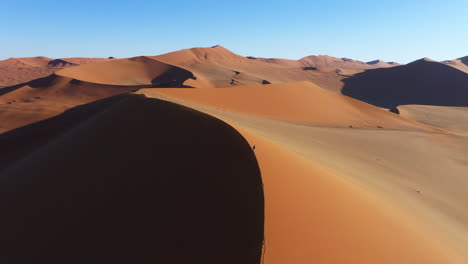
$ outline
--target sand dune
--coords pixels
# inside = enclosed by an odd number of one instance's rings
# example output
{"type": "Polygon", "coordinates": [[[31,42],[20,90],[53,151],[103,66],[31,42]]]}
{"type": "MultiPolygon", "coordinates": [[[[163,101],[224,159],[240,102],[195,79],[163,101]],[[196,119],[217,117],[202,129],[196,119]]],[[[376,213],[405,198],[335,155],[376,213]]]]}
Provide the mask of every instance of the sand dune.
{"type": "Polygon", "coordinates": [[[220,46],[215,46],[211,48],[196,48],[183,50],[157,56],[126,59],[72,58],[58,59],[54,60],[46,57],[13,59],[0,62],[0,87],[15,85],[46,76],[63,68],[79,65],[91,64],[77,69],[66,69],[56,74],[88,82],[116,85],[151,85],[153,79],[168,67],[160,63],[164,63],[185,69],[195,75],[196,79],[189,78],[177,86],[208,87],[220,87],[301,81],[307,80],[312,81],[327,89],[338,91],[342,88],[342,79],[360,72],[365,69],[372,69],[382,67],[390,67],[395,65],[386,63],[368,64],[356,60],[334,58],[329,56],[311,56],[298,60],[256,58],[240,56],[220,46]],[[107,64],[93,65],[100,62],[107,64]]]}
{"type": "Polygon", "coordinates": [[[415,105],[404,105],[396,107],[396,110],[400,115],[420,122],[435,127],[441,128],[452,132],[466,134],[468,133],[468,108],[464,107],[447,107],[437,106],[415,105]]]}
{"type": "Polygon", "coordinates": [[[137,57],[128,59],[116,59],[98,63],[93,63],[82,65],[78,67],[69,68],[58,71],[57,75],[97,84],[117,85],[136,86],[140,85],[153,86],[159,86],[164,85],[165,87],[169,86],[182,87],[185,80],[193,77],[192,73],[183,69],[146,57],[137,57]]]}
{"type": "Polygon", "coordinates": [[[85,82],[57,75],[51,75],[25,84],[1,89],[0,92],[0,118],[2,122],[0,126],[0,133],[51,117],[61,113],[65,110],[78,105],[119,94],[131,92],[139,88],[128,86],[105,85],[85,82]],[[2,91],[5,94],[1,95],[2,91]]]}
{"type": "MultiPolygon", "coordinates": [[[[191,73],[183,69],[162,63],[146,57],[139,57],[130,59],[112,60],[93,63],[94,59],[84,59],[76,58],[69,60],[79,63],[89,63],[73,67],[68,67],[58,71],[54,74],[25,83],[0,89],[0,117],[2,121],[0,132],[4,132],[16,128],[54,116],[74,106],[115,95],[134,91],[142,87],[156,87],[160,86],[169,87],[173,86],[182,87],[185,80],[194,77],[191,73]]],[[[50,61],[44,58],[39,61],[33,60],[36,66],[40,62],[61,65],[68,61],[56,60],[50,61]]]]}
{"type": "Polygon", "coordinates": [[[220,46],[208,48],[193,48],[150,57],[146,56],[123,59],[103,59],[83,58],[53,59],[42,57],[0,60],[0,206],[0,261],[7,263],[49,262],[53,263],[98,261],[104,263],[263,263],[268,264],[337,263],[466,263],[468,258],[468,212],[466,208],[468,176],[468,107],[468,93],[467,58],[438,62],[425,58],[406,65],[379,61],[364,62],[321,55],[294,60],[240,56],[220,46]]]}
{"type": "Polygon", "coordinates": [[[375,67],[381,68],[385,68],[397,66],[401,65],[395,62],[387,62],[380,60],[373,60],[375,61],[370,61],[365,64],[376,66],[375,67]]]}
{"type": "Polygon", "coordinates": [[[47,63],[50,59],[42,57],[37,58],[29,58],[17,59],[13,58],[1,61],[0,62],[0,87],[5,87],[15,85],[26,82],[52,74],[55,70],[47,67],[47,63]]]}
{"type": "MultiPolygon", "coordinates": [[[[51,99],[44,102],[30,103],[26,103],[18,106],[12,111],[5,110],[2,114],[2,120],[8,120],[9,122],[1,123],[4,125],[19,120],[23,124],[15,126],[18,128],[0,134],[0,144],[2,147],[0,151],[0,171],[6,168],[16,161],[22,158],[66,133],[81,124],[85,121],[127,98],[127,94],[123,94],[99,100],[79,106],[69,105],[66,100],[59,98],[53,102],[51,99]],[[35,118],[30,123],[24,122],[21,118],[28,119],[35,118]],[[37,117],[37,115],[45,112],[44,116],[37,117]],[[14,117],[4,116],[9,113],[14,117]],[[56,114],[52,113],[56,110],[56,114]]],[[[16,107],[13,103],[12,107],[16,107]]]]}
{"type": "MultiPolygon", "coordinates": [[[[446,236],[447,229],[437,221],[426,221],[427,213],[416,213],[414,208],[409,209],[404,203],[413,201],[402,198],[402,191],[408,186],[396,187],[393,170],[375,162],[375,158],[384,155],[390,160],[398,155],[400,146],[406,145],[408,141],[402,141],[400,145],[393,139],[387,142],[383,133],[392,132],[384,130],[335,129],[344,133],[336,134],[332,128],[317,128],[266,119],[259,119],[248,115],[235,113],[233,108],[214,109],[210,101],[201,101],[191,93],[172,93],[168,90],[164,90],[163,95],[167,99],[193,107],[222,119],[232,124],[253,144],[263,177],[266,208],[264,263],[308,263],[312,260],[316,263],[463,263],[464,258],[454,245],[460,241],[458,237],[446,236]],[[381,183],[389,189],[397,188],[390,195],[378,187],[381,183]],[[372,148],[376,146],[379,150],[375,154],[372,148]],[[384,142],[387,146],[378,148],[384,142]],[[356,140],[356,135],[360,136],[361,140],[356,140]],[[378,174],[385,172],[383,177],[378,174]]],[[[232,101],[238,104],[237,109],[245,109],[245,101],[238,101],[234,97],[232,101]]],[[[405,156],[401,156],[408,161],[403,163],[399,160],[395,164],[411,164],[412,160],[405,156]]],[[[208,89],[199,89],[204,92],[203,98],[207,99],[208,89]]],[[[260,104],[267,105],[270,98],[265,98],[260,104]]],[[[454,205],[463,200],[453,197],[454,205]]],[[[395,131],[392,133],[414,133],[416,132],[395,131]]],[[[451,193],[441,193],[449,198],[451,193]]],[[[150,89],[140,91],[149,94],[150,89]]],[[[213,92],[228,89],[212,89],[213,92]]],[[[455,210],[450,213],[452,217],[456,215],[455,210]]],[[[438,172],[427,167],[433,174],[438,172]]],[[[452,225],[442,222],[450,229],[452,225]]],[[[448,162],[442,166],[451,166],[448,162]]],[[[158,97],[158,93],[154,92],[152,94],[158,97]]],[[[218,97],[212,100],[218,102],[218,97]]]]}
{"type": "Polygon", "coordinates": [[[53,59],[45,57],[32,57],[28,58],[11,58],[6,60],[0,61],[0,88],[16,85],[28,82],[35,79],[45,77],[60,69],[81,64],[92,63],[105,60],[100,58],[77,58],[57,59],[53,59]]]}
{"type": "Polygon", "coordinates": [[[466,56],[461,58],[453,60],[443,61],[442,63],[446,64],[453,67],[466,73],[468,73],[468,56],[466,56]]]}
{"type": "Polygon", "coordinates": [[[399,105],[410,104],[435,105],[448,106],[468,106],[467,97],[468,99],[468,75],[465,73],[447,65],[425,58],[406,65],[384,69],[376,69],[357,74],[350,78],[345,79],[342,93],[349,96],[381,107],[392,108],[399,105]]]}
{"type": "Polygon", "coordinates": [[[394,65],[379,61],[377,61],[379,63],[372,63],[376,61],[368,63],[363,62],[346,58],[337,58],[325,55],[320,55],[316,56],[308,56],[303,58],[299,60],[304,66],[323,67],[341,68],[350,69],[359,69],[361,70],[378,68],[385,67],[392,67],[396,65],[394,65]]]}
{"type": "Polygon", "coordinates": [[[64,263],[73,258],[72,262],[133,263],[259,263],[263,238],[263,195],[259,167],[250,146],[236,130],[223,122],[202,113],[174,104],[131,95],[3,171],[0,177],[0,207],[3,216],[0,220],[1,237],[0,260],[5,263],[26,263],[35,262],[64,263]]]}
{"type": "Polygon", "coordinates": [[[367,191],[322,169],[274,142],[245,131],[241,130],[251,144],[256,146],[256,152],[263,178],[266,208],[264,263],[329,263],[460,263],[463,259],[449,247],[434,239],[433,234],[427,233],[428,229],[422,228],[420,223],[408,218],[367,191]]]}
{"type": "Polygon", "coordinates": [[[399,65],[400,64],[392,62],[390,63],[379,60],[375,60],[367,63],[360,61],[344,58],[337,58],[325,55],[314,55],[305,57],[299,60],[292,60],[272,58],[267,58],[247,57],[247,58],[255,60],[269,63],[273,65],[288,68],[312,67],[321,68],[337,68],[348,69],[361,70],[392,67],[399,65]]]}
{"type": "Polygon", "coordinates": [[[385,110],[321,88],[310,82],[297,82],[299,83],[276,84],[219,89],[143,89],[139,92],[146,94],[156,93],[200,104],[207,105],[221,109],[263,117],[303,124],[334,127],[357,127],[379,129],[385,128],[392,129],[430,130],[430,128],[412,120],[406,119],[385,110]]]}
{"type": "Polygon", "coordinates": [[[163,62],[177,66],[192,71],[197,78],[197,81],[187,80],[186,85],[197,87],[222,87],[235,86],[302,81],[306,80],[311,81],[329,90],[339,91],[343,85],[341,80],[346,77],[341,74],[338,69],[334,68],[330,71],[320,71],[318,69],[327,67],[312,67],[299,61],[294,62],[290,60],[276,59],[266,59],[240,56],[220,46],[216,46],[211,48],[196,48],[178,51],[170,53],[152,57],[163,62]]]}

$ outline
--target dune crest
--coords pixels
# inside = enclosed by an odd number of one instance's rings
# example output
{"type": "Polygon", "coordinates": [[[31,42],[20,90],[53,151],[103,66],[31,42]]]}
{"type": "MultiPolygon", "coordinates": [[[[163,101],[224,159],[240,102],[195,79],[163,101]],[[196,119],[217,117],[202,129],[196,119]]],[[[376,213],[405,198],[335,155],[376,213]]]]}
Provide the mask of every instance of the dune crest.
{"type": "Polygon", "coordinates": [[[274,84],[217,89],[143,89],[139,92],[146,94],[156,93],[225,110],[274,119],[287,121],[302,124],[333,127],[369,128],[378,129],[391,129],[432,130],[427,126],[399,116],[390,112],[336,93],[325,90],[310,82],[298,82],[296,83],[274,84]]]}
{"type": "Polygon", "coordinates": [[[237,263],[259,264],[263,239],[264,212],[262,182],[256,158],[246,140],[234,129],[222,121],[194,110],[168,102],[145,98],[140,95],[127,95],[124,99],[100,113],[4,170],[0,176],[0,206],[3,216],[0,220],[0,260],[5,263],[26,263],[35,262],[62,263],[71,261],[75,263],[97,262],[108,263],[237,263]]]}
{"type": "Polygon", "coordinates": [[[389,68],[383,68],[359,73],[349,78],[343,80],[344,84],[342,91],[343,94],[374,105],[387,108],[393,108],[399,105],[414,104],[449,106],[468,106],[468,88],[468,74],[442,63],[424,58],[405,65],[389,68]]]}

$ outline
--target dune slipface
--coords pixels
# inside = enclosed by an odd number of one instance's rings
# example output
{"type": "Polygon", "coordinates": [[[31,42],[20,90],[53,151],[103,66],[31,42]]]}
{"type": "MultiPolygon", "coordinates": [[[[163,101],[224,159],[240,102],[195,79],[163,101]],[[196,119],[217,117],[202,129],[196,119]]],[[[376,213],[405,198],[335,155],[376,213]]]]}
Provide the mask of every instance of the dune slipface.
{"type": "Polygon", "coordinates": [[[234,263],[259,263],[263,238],[263,194],[259,167],[250,146],[238,132],[224,122],[204,114],[175,104],[130,94],[125,99],[36,151],[24,159],[14,164],[0,175],[0,222],[1,236],[0,259],[2,263],[234,263]]]}
{"type": "Polygon", "coordinates": [[[447,65],[425,58],[406,65],[390,68],[370,70],[353,76],[344,80],[345,85],[342,90],[343,94],[354,98],[380,107],[393,108],[399,105],[412,104],[450,106],[468,106],[468,75],[464,72],[447,65]]]}

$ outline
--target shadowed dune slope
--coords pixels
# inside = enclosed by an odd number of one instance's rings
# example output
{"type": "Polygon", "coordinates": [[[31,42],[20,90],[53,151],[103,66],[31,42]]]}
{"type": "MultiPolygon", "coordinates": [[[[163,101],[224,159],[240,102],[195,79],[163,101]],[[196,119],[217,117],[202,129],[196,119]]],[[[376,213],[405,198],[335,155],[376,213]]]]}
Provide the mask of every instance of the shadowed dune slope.
{"type": "Polygon", "coordinates": [[[372,70],[357,74],[350,78],[344,80],[345,84],[341,93],[377,106],[388,108],[393,108],[399,105],[412,104],[452,106],[468,106],[468,74],[444,64],[426,59],[422,59],[406,65],[390,68],[372,70]]]}
{"type": "Polygon", "coordinates": [[[33,262],[68,263],[259,263],[263,236],[263,193],[259,167],[250,146],[240,134],[226,123],[202,113],[168,102],[145,98],[139,95],[130,95],[122,101],[15,164],[0,175],[0,207],[3,216],[0,220],[1,237],[0,258],[3,263],[28,263],[33,262]]]}
{"type": "MultiPolygon", "coordinates": [[[[1,134],[0,135],[0,172],[9,166],[14,162],[24,157],[40,147],[45,145],[74,128],[95,115],[109,108],[116,103],[120,102],[129,96],[124,94],[107,98],[90,103],[78,106],[72,108],[56,114],[56,116],[37,122],[31,122],[26,125],[1,134]]],[[[21,120],[17,115],[20,113],[25,113],[25,116],[35,118],[42,113],[40,108],[32,111],[26,111],[30,108],[26,108],[21,111],[11,111],[6,113],[17,114],[13,117],[6,116],[2,111],[0,115],[4,121],[9,119],[10,123],[16,120],[21,120]]],[[[25,104],[19,104],[18,108],[25,108],[25,104]]],[[[46,114],[52,114],[52,112],[45,108],[46,114]]],[[[58,102],[57,105],[53,105],[51,109],[55,110],[58,106],[58,102]]],[[[47,105],[51,103],[49,100],[44,103],[47,105]]]]}
{"type": "Polygon", "coordinates": [[[438,106],[416,105],[403,105],[397,107],[396,111],[402,116],[412,119],[431,126],[440,128],[459,133],[468,133],[468,107],[450,107],[438,106]]]}
{"type": "Polygon", "coordinates": [[[0,124],[0,133],[13,129],[57,115],[70,108],[78,105],[119,94],[131,92],[139,87],[125,86],[105,85],[85,82],[57,75],[53,75],[29,82],[25,84],[0,89],[0,118],[2,121],[0,124]]]}
{"type": "Polygon", "coordinates": [[[453,67],[466,73],[468,73],[468,56],[467,56],[453,60],[443,61],[442,63],[446,64],[453,67]]]}
{"type": "Polygon", "coordinates": [[[144,85],[151,86],[178,87],[182,87],[185,80],[193,78],[193,74],[186,70],[146,57],[137,57],[128,59],[119,59],[109,60],[105,62],[87,64],[76,67],[60,70],[55,74],[87,82],[110,85],[125,85],[129,86],[144,85]]]}
{"type": "Polygon", "coordinates": [[[140,87],[136,87],[121,85],[106,85],[82,81],[54,74],[47,77],[37,79],[27,83],[0,89],[0,103],[4,103],[24,101],[38,99],[34,97],[48,98],[57,97],[66,97],[70,100],[81,101],[89,101],[99,99],[121,93],[134,91],[140,87]]]}
{"type": "Polygon", "coordinates": [[[280,120],[304,124],[309,124],[321,126],[342,127],[388,128],[393,129],[412,129],[419,130],[430,129],[424,125],[414,121],[406,119],[382,109],[336,93],[325,90],[310,82],[296,82],[298,83],[276,84],[219,89],[143,89],[139,92],[146,94],[156,93],[187,101],[210,106],[225,110],[280,120]]]}

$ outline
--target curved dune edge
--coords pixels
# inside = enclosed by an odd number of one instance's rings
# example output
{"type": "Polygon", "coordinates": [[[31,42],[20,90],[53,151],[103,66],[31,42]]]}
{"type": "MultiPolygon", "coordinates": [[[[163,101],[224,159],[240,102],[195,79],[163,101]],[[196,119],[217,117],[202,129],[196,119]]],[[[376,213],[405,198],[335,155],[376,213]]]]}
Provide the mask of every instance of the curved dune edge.
{"type": "Polygon", "coordinates": [[[124,95],[123,99],[7,168],[0,175],[0,208],[3,214],[0,220],[0,261],[4,263],[29,263],[33,262],[66,263],[71,259],[77,263],[95,262],[108,263],[237,263],[256,264],[260,262],[264,223],[263,192],[259,167],[254,154],[244,137],[235,129],[226,123],[209,115],[169,102],[145,98],[140,95],[124,95]]]}
{"type": "Polygon", "coordinates": [[[87,103],[104,98],[116,95],[135,91],[137,87],[129,86],[105,85],[80,81],[74,79],[53,74],[52,75],[23,84],[6,88],[7,90],[0,97],[0,120],[2,120],[0,127],[0,133],[4,132],[58,115],[75,106],[87,103]]]}
{"type": "Polygon", "coordinates": [[[159,61],[149,57],[142,56],[126,59],[118,59],[95,63],[86,64],[74,67],[66,68],[56,72],[57,75],[92,83],[110,85],[137,86],[157,86],[162,84],[166,87],[176,86],[177,87],[183,87],[184,82],[188,79],[195,78],[191,72],[176,66],[159,61]]]}
{"type": "Polygon", "coordinates": [[[240,86],[233,88],[178,89],[174,88],[141,89],[138,93],[147,94],[157,94],[233,112],[241,113],[270,119],[317,126],[358,128],[412,130],[427,131],[443,131],[410,119],[405,118],[385,110],[337,93],[326,90],[308,81],[276,84],[245,86],[240,86]]]}
{"type": "Polygon", "coordinates": [[[460,255],[442,241],[439,235],[435,234],[422,223],[417,222],[369,192],[326,171],[302,157],[274,142],[250,132],[233,124],[251,144],[256,146],[255,152],[262,172],[265,197],[265,247],[264,263],[291,263],[295,264],[310,263],[465,263],[467,259],[460,255]]]}
{"type": "Polygon", "coordinates": [[[288,263],[299,264],[312,262],[317,263],[466,263],[466,257],[459,254],[446,241],[443,234],[416,220],[368,191],[344,180],[314,164],[277,143],[253,133],[230,121],[223,120],[238,130],[255,148],[255,152],[261,169],[265,196],[265,236],[264,263],[288,263]]]}

